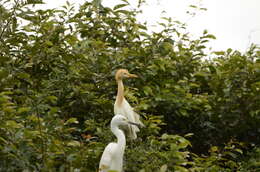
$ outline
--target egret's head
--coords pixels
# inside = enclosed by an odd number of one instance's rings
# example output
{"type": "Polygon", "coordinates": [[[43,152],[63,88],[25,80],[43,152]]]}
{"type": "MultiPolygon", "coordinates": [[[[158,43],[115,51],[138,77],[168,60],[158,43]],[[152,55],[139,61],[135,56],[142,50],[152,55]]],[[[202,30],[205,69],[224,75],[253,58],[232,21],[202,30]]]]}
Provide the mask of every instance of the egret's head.
{"type": "Polygon", "coordinates": [[[138,76],[134,74],[129,73],[127,69],[120,69],[116,72],[115,79],[118,80],[116,81],[121,80],[124,78],[137,78],[138,76]]]}
{"type": "Polygon", "coordinates": [[[131,122],[124,116],[119,114],[118,114],[113,117],[111,122],[111,126],[120,126],[129,125],[127,124],[135,125],[139,126],[139,124],[131,122]]]}

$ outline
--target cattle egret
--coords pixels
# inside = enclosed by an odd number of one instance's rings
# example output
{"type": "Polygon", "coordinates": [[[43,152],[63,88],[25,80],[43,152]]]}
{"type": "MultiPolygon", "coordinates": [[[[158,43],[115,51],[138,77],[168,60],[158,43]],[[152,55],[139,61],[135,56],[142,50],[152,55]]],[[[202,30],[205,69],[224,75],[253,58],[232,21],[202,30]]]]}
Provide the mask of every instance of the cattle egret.
{"type": "Polygon", "coordinates": [[[123,166],[123,157],[125,149],[126,143],[126,141],[124,133],[120,128],[119,130],[119,126],[136,125],[138,126],[138,124],[131,122],[124,116],[116,114],[112,119],[110,124],[112,133],[117,137],[117,142],[109,143],[104,150],[104,151],[101,158],[99,166],[99,172],[107,172],[111,171],[122,172],[123,166]]]}
{"type": "MultiPolygon", "coordinates": [[[[123,78],[137,78],[137,75],[129,73],[128,70],[124,69],[119,69],[116,73],[115,78],[117,82],[118,86],[117,94],[116,99],[114,106],[114,113],[116,114],[120,114],[126,117],[129,121],[139,124],[140,126],[144,126],[142,122],[141,122],[139,118],[140,118],[139,114],[136,113],[127,101],[124,96],[124,91],[123,78]]],[[[137,134],[135,133],[139,132],[139,128],[137,126],[131,125],[129,125],[125,128],[127,128],[127,134],[131,139],[135,139],[137,138],[137,134]]]]}

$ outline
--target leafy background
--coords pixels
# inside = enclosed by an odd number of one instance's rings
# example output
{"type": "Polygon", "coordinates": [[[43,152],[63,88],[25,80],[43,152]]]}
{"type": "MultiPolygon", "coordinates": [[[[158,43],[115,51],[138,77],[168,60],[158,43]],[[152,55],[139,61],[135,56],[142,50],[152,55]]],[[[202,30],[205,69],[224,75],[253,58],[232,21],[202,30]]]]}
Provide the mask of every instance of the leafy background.
{"type": "MultiPolygon", "coordinates": [[[[222,52],[213,52],[215,57],[211,59],[206,51],[208,41],[216,37],[205,30],[199,39],[192,39],[185,29],[185,24],[165,17],[161,23],[162,31],[150,32],[145,24],[137,22],[136,15],[142,12],[137,9],[130,9],[128,1],[124,0],[113,8],[105,7],[98,1],[85,2],[78,11],[69,3],[58,9],[37,10],[31,7],[44,2],[40,0],[14,1],[8,0],[0,2],[0,149],[0,171],[75,171],[90,172],[97,171],[99,159],[106,144],[115,140],[109,129],[110,120],[113,116],[113,105],[117,88],[114,79],[115,71],[119,68],[125,68],[141,77],[135,80],[125,81],[127,98],[139,113],[146,127],[142,129],[137,140],[127,142],[124,168],[126,172],[137,171],[141,172],[200,171],[239,171],[243,172],[260,170],[260,52],[259,46],[253,45],[244,53],[230,49],[222,52]]],[[[141,6],[144,1],[139,1],[141,6]]]]}

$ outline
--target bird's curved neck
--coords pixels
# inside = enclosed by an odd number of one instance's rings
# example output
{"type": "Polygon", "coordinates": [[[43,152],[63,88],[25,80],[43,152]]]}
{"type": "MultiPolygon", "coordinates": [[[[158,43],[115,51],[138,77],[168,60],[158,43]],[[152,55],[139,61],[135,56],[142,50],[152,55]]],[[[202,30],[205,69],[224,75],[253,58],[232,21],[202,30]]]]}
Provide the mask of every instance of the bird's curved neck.
{"type": "Polygon", "coordinates": [[[123,154],[125,149],[126,141],[125,136],[123,131],[117,127],[113,127],[112,125],[111,129],[113,133],[117,138],[117,143],[119,147],[118,146],[119,150],[117,151],[120,151],[123,156],[123,154]]]}
{"type": "Polygon", "coordinates": [[[117,80],[118,87],[116,101],[119,105],[122,104],[124,97],[124,87],[123,82],[120,78],[120,80],[117,80]]]}

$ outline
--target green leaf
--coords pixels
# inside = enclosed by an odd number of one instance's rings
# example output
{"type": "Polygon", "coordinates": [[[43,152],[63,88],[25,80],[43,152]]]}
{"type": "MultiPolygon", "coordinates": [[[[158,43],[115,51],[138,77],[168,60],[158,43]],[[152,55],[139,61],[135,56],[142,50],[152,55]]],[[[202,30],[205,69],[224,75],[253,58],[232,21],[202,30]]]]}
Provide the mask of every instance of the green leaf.
{"type": "Polygon", "coordinates": [[[194,135],[194,133],[188,133],[183,136],[185,137],[190,137],[194,135]]]}
{"type": "Polygon", "coordinates": [[[80,145],[80,142],[73,140],[75,141],[71,141],[67,143],[68,146],[77,147],[81,146],[80,145]]]}
{"type": "Polygon", "coordinates": [[[58,98],[55,96],[50,96],[46,97],[46,100],[51,102],[52,103],[56,103],[58,98]]]}
{"type": "Polygon", "coordinates": [[[152,89],[148,86],[144,86],[146,87],[143,87],[143,92],[144,90],[145,95],[152,95],[153,93],[152,89]]]}
{"type": "Polygon", "coordinates": [[[43,4],[45,3],[41,0],[27,0],[26,3],[27,4],[43,4]]]}
{"type": "Polygon", "coordinates": [[[212,53],[215,53],[213,54],[220,55],[225,55],[225,52],[223,51],[216,51],[212,53]]]}
{"type": "Polygon", "coordinates": [[[233,158],[237,158],[238,155],[232,152],[226,152],[224,153],[232,157],[233,158]]]}
{"type": "Polygon", "coordinates": [[[208,66],[210,70],[210,72],[215,74],[217,71],[215,67],[211,65],[209,66],[208,66]]]}
{"type": "Polygon", "coordinates": [[[23,126],[21,124],[17,123],[17,122],[12,120],[8,120],[7,122],[6,120],[6,124],[8,127],[15,128],[20,128],[23,126]]]}
{"type": "Polygon", "coordinates": [[[197,6],[193,5],[189,5],[189,7],[194,8],[199,8],[197,6]]]}
{"type": "Polygon", "coordinates": [[[92,0],[92,2],[93,6],[98,7],[102,6],[101,5],[102,0],[92,0]]]}
{"type": "Polygon", "coordinates": [[[71,118],[65,122],[64,125],[65,125],[74,124],[72,123],[78,124],[79,122],[78,123],[77,118],[71,118]]]}
{"type": "Polygon", "coordinates": [[[176,172],[189,172],[189,170],[184,167],[177,165],[175,165],[174,168],[176,172]]]}
{"type": "Polygon", "coordinates": [[[167,168],[167,164],[164,164],[164,165],[160,167],[160,172],[166,172],[168,167],[167,168]]]}
{"type": "Polygon", "coordinates": [[[206,35],[204,35],[203,38],[216,39],[216,37],[214,35],[210,34],[206,35]]]}
{"type": "Polygon", "coordinates": [[[208,33],[208,30],[204,30],[203,32],[203,36],[204,35],[208,33]]]}
{"type": "Polygon", "coordinates": [[[30,107],[22,107],[20,108],[19,108],[17,112],[20,114],[23,113],[30,111],[30,107]]]}
{"type": "Polygon", "coordinates": [[[37,116],[33,114],[33,115],[28,116],[27,119],[34,122],[38,122],[38,120],[37,116]]]}
{"type": "Polygon", "coordinates": [[[27,73],[19,73],[18,72],[17,77],[24,79],[29,79],[30,77],[31,76],[27,73]]]}
{"type": "Polygon", "coordinates": [[[169,138],[169,135],[165,133],[160,137],[164,140],[167,139],[169,138]]]}
{"type": "Polygon", "coordinates": [[[228,48],[227,51],[228,55],[229,54],[233,51],[231,48],[228,48]]]}
{"type": "Polygon", "coordinates": [[[5,144],[8,144],[8,141],[2,137],[0,137],[0,141],[5,144]]]}
{"type": "Polygon", "coordinates": [[[26,138],[30,138],[33,139],[41,136],[39,131],[34,130],[36,131],[30,131],[26,130],[24,133],[24,134],[26,138]]]}
{"type": "Polygon", "coordinates": [[[128,4],[120,4],[116,5],[113,9],[114,10],[118,10],[116,9],[122,8],[126,6],[128,6],[128,4]]]}
{"type": "Polygon", "coordinates": [[[201,86],[195,83],[189,83],[190,87],[197,88],[198,88],[200,87],[201,86]]]}
{"type": "Polygon", "coordinates": [[[218,151],[218,147],[216,146],[212,146],[210,149],[211,152],[217,152],[218,151]]]}
{"type": "Polygon", "coordinates": [[[117,10],[116,13],[122,13],[126,15],[129,15],[131,13],[129,11],[125,10],[117,10]]]}
{"type": "MultiPolygon", "coordinates": [[[[0,81],[3,77],[4,78],[8,76],[8,71],[6,69],[0,68],[0,81]]],[[[0,62],[5,62],[1,60],[1,59],[0,57],[0,62]]]]}
{"type": "Polygon", "coordinates": [[[53,43],[51,41],[47,40],[46,39],[45,44],[48,46],[53,46],[53,43]]]}

